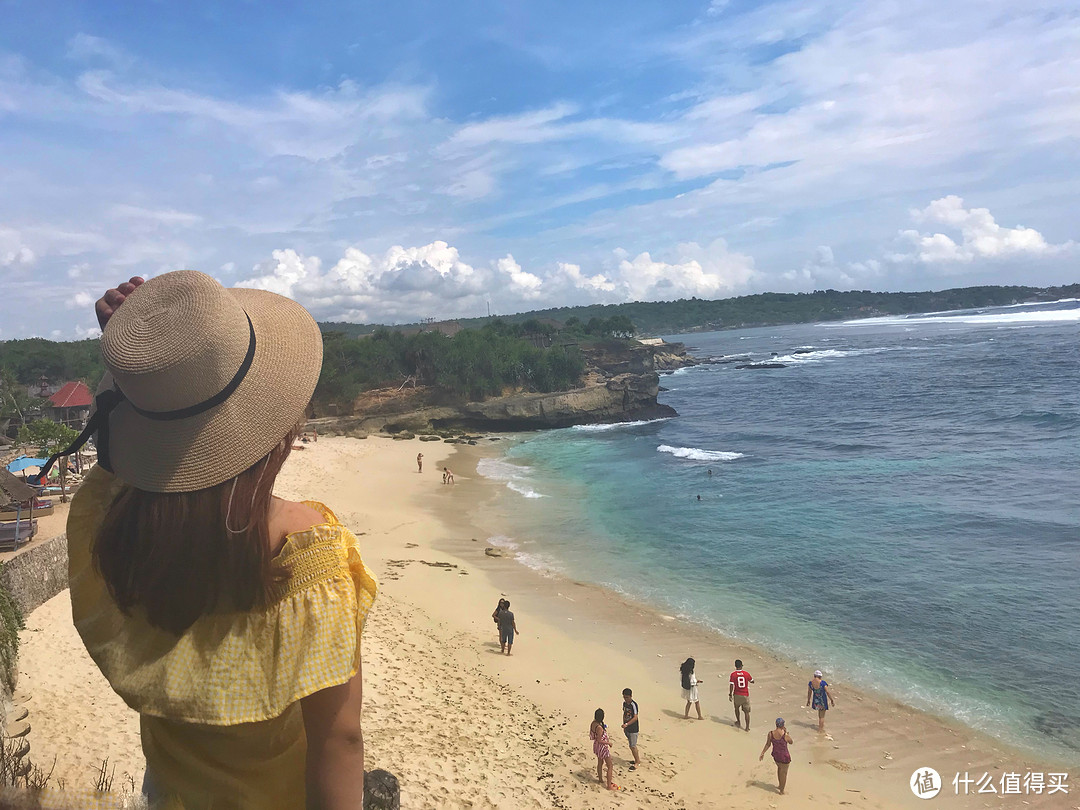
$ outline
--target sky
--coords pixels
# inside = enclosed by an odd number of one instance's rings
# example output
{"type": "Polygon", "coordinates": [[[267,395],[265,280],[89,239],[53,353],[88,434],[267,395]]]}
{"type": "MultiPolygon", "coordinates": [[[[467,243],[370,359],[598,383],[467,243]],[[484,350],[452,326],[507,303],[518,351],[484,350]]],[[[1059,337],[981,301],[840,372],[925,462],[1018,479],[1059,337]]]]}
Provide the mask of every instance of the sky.
{"type": "Polygon", "coordinates": [[[227,286],[253,286],[297,298],[320,320],[393,323],[517,312],[554,306],[824,289],[920,290],[984,284],[1048,285],[1080,282],[1080,7],[1072,0],[861,0],[684,0],[319,2],[0,2],[0,340],[34,335],[69,340],[96,335],[92,301],[124,279],[188,268],[210,273],[227,286]]]}

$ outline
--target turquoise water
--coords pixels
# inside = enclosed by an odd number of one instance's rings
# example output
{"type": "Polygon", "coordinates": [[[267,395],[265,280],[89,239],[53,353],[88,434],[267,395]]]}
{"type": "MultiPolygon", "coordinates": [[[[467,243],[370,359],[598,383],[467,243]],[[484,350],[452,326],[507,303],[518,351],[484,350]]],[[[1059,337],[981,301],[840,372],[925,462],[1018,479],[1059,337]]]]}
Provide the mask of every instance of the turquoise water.
{"type": "Polygon", "coordinates": [[[513,519],[514,537],[498,538],[533,566],[602,584],[830,673],[836,680],[868,687],[1000,737],[1079,759],[1069,733],[1080,724],[1080,587],[1080,302],[680,336],[697,356],[781,360],[786,369],[736,370],[733,363],[701,366],[661,377],[662,399],[681,414],[669,420],[545,432],[510,446],[504,458],[482,461],[480,473],[508,484],[500,506],[513,519]]]}

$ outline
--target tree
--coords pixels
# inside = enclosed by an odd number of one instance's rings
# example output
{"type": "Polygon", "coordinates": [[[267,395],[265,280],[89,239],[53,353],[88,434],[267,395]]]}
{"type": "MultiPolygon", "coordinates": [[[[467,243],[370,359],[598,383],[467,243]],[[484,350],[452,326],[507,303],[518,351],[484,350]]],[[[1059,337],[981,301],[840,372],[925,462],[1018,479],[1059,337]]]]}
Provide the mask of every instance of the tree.
{"type": "MultiPolygon", "coordinates": [[[[66,448],[79,436],[78,432],[62,424],[44,419],[39,419],[21,427],[19,431],[19,442],[36,445],[44,456],[50,456],[66,448]]],[[[60,473],[61,501],[67,503],[66,483],[67,467],[67,457],[61,457],[59,467],[60,473]]]]}
{"type": "Polygon", "coordinates": [[[20,442],[37,446],[45,456],[51,455],[70,445],[79,436],[78,432],[62,424],[45,419],[39,419],[22,426],[19,431],[18,438],[20,442]]]}
{"type": "Polygon", "coordinates": [[[0,366],[0,417],[15,418],[20,428],[26,424],[27,416],[37,410],[41,401],[29,395],[24,386],[20,384],[10,369],[0,366]]]}
{"type": "Polygon", "coordinates": [[[628,316],[620,314],[616,314],[607,320],[605,332],[613,337],[628,338],[632,337],[636,330],[634,324],[628,316]]]}

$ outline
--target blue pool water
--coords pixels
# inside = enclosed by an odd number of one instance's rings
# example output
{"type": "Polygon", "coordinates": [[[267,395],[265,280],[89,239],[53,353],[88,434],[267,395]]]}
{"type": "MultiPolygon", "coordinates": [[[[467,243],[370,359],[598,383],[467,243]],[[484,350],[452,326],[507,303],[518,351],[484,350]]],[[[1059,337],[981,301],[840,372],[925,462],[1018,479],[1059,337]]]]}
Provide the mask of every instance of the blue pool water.
{"type": "Polygon", "coordinates": [[[1069,733],[1080,725],[1080,301],[1032,306],[678,336],[697,356],[780,360],[786,369],[737,371],[734,363],[698,366],[661,377],[662,399],[681,414],[670,420],[544,432],[510,446],[504,457],[481,462],[481,474],[508,484],[501,503],[512,516],[513,537],[503,538],[529,565],[594,581],[797,660],[998,736],[1078,757],[1069,733]]]}

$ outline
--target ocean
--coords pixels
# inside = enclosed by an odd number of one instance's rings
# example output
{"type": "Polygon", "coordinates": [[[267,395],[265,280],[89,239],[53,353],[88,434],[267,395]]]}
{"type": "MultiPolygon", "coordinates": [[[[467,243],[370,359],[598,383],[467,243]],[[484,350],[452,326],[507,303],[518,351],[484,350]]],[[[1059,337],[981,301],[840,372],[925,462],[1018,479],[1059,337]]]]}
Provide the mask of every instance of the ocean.
{"type": "Polygon", "coordinates": [[[496,505],[511,533],[489,541],[515,549],[521,561],[539,570],[594,582],[825,672],[837,683],[870,689],[1024,747],[1079,761],[1080,677],[1080,300],[1044,304],[675,336],[699,358],[782,362],[785,369],[738,370],[735,362],[698,366],[661,376],[661,399],[680,413],[672,419],[542,432],[508,444],[502,457],[482,460],[480,474],[507,485],[496,505]]]}

